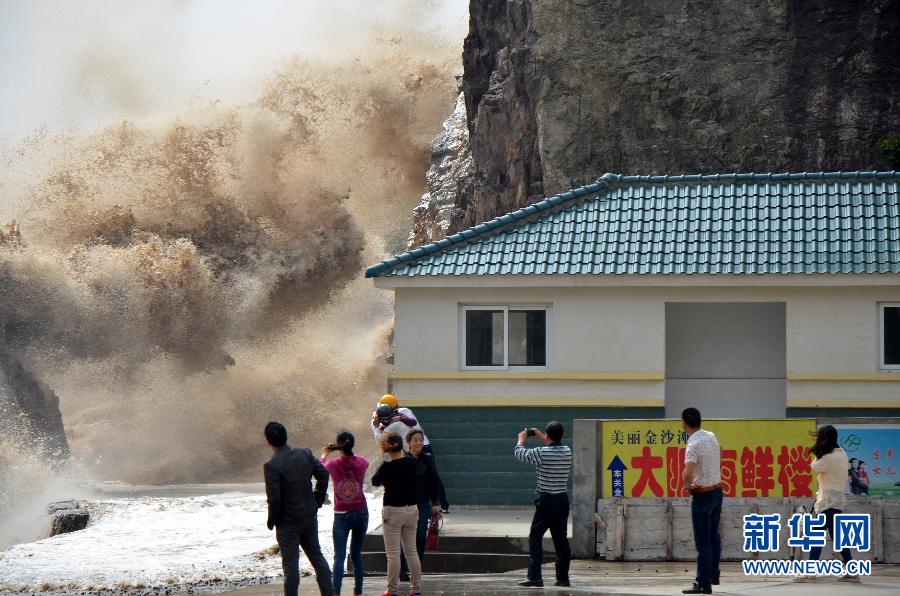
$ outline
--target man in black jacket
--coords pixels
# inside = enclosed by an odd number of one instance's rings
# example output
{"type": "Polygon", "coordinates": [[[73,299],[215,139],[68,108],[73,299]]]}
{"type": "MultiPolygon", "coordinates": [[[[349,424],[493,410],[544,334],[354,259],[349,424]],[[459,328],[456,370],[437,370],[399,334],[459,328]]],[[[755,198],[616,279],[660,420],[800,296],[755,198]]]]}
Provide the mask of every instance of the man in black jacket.
{"type": "Polygon", "coordinates": [[[314,568],[320,592],[324,596],[334,596],[331,570],[321,552],[318,539],[317,512],[326,499],[329,474],[319,460],[314,457],[309,449],[290,447],[287,443],[287,433],[284,426],[276,422],[270,422],[265,429],[265,438],[275,454],[264,466],[268,511],[267,527],[271,530],[274,526],[282,557],[285,596],[297,596],[299,585],[299,548],[301,547],[314,568]],[[315,491],[312,488],[311,477],[316,479],[315,491]]]}

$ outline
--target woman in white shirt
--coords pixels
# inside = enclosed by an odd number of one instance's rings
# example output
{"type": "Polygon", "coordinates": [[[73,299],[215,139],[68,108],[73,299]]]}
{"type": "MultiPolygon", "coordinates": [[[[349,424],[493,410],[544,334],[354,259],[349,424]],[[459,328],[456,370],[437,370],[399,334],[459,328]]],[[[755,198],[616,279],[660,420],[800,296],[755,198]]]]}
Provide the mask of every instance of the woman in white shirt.
{"type": "MultiPolygon", "coordinates": [[[[846,453],[838,445],[837,431],[833,425],[825,425],[817,430],[815,444],[808,450],[814,457],[812,468],[817,475],[818,487],[814,509],[817,515],[825,514],[827,530],[833,541],[834,535],[834,516],[842,512],[845,502],[845,488],[847,483],[849,463],[846,453]]],[[[823,547],[813,546],[810,552],[810,560],[819,560],[823,547]]],[[[852,559],[852,553],[847,547],[840,552],[844,563],[852,559]]],[[[859,582],[858,576],[845,575],[837,581],[859,582]]],[[[794,581],[807,582],[815,580],[814,576],[800,576],[794,581]]]]}

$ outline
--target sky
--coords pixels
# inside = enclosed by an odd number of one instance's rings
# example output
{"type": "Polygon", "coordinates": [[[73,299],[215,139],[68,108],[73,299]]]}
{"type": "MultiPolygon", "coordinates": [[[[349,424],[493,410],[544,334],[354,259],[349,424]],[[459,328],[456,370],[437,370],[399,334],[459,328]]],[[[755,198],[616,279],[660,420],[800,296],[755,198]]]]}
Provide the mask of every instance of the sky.
{"type": "Polygon", "coordinates": [[[468,0],[293,0],[0,0],[0,131],[0,141],[14,141],[43,127],[50,132],[91,130],[123,118],[152,118],[176,111],[197,102],[215,100],[236,103],[254,98],[261,81],[281,62],[297,55],[324,58],[345,51],[364,51],[362,32],[383,32],[386,37],[414,20],[437,35],[452,35],[459,39],[460,52],[467,18],[468,0]]]}

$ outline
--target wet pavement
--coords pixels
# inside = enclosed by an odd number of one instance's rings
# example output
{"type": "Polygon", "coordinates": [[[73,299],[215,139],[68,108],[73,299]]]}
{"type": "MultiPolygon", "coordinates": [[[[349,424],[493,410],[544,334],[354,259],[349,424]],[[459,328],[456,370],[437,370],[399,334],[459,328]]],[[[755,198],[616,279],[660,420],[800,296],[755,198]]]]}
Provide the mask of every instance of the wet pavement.
{"type": "MultiPolygon", "coordinates": [[[[426,574],[423,581],[423,595],[532,595],[546,593],[553,596],[614,595],[621,596],[676,595],[692,584],[695,568],[693,562],[610,562],[599,560],[576,560],[571,563],[571,588],[553,588],[554,575],[553,564],[543,565],[545,588],[521,588],[516,583],[525,579],[525,569],[503,573],[438,575],[426,574]]],[[[900,565],[873,565],[873,575],[858,584],[841,583],[829,578],[806,584],[795,584],[788,578],[761,578],[745,576],[739,562],[722,563],[722,584],[714,587],[715,594],[792,596],[799,595],[834,596],[892,596],[900,594],[900,565]]],[[[472,538],[473,552],[478,552],[477,540],[493,537],[527,537],[533,509],[458,509],[445,517],[441,537],[472,538]]],[[[282,593],[280,584],[241,588],[233,593],[243,596],[277,596],[282,593]]],[[[366,576],[364,596],[379,596],[386,587],[384,575],[366,576]]],[[[304,577],[301,581],[301,595],[319,594],[313,577],[304,577]]],[[[343,594],[352,594],[352,579],[345,576],[343,594]]],[[[408,584],[403,583],[400,592],[401,596],[409,595],[408,584]]]]}
{"type": "MultiPolygon", "coordinates": [[[[544,588],[520,588],[515,584],[525,578],[524,570],[502,574],[425,576],[423,583],[423,595],[524,595],[546,593],[556,596],[582,596],[586,594],[603,595],[608,594],[621,596],[676,595],[692,584],[693,572],[690,563],[647,563],[591,561],[579,560],[572,563],[570,588],[553,588],[553,565],[545,565],[543,570],[546,583],[544,588]]],[[[744,575],[739,563],[722,563],[722,585],[713,587],[716,594],[749,595],[774,594],[780,596],[808,595],[827,596],[882,596],[900,594],[900,565],[873,565],[873,575],[856,584],[840,583],[833,579],[821,579],[809,584],[794,584],[787,578],[752,578],[744,575]]],[[[276,596],[282,593],[280,584],[241,589],[235,592],[241,596],[276,596]]],[[[366,577],[364,595],[381,595],[385,587],[384,576],[366,577]]],[[[307,576],[301,580],[301,594],[318,594],[314,579],[307,576]]],[[[344,593],[350,595],[352,586],[345,583],[344,593]]],[[[402,588],[408,589],[408,584],[401,584],[402,588]]]]}

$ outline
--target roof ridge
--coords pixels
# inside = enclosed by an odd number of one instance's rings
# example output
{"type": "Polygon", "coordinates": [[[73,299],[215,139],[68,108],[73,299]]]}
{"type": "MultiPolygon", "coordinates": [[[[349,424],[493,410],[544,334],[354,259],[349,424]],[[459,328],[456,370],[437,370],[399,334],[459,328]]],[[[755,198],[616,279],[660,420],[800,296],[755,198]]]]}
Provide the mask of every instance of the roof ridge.
{"type": "Polygon", "coordinates": [[[648,175],[626,175],[610,173],[603,174],[599,179],[610,184],[648,183],[659,184],[677,182],[744,181],[789,181],[814,180],[886,179],[900,178],[900,171],[893,170],[887,171],[876,171],[850,171],[782,173],[745,173],[711,174],[648,175]]]}
{"type": "Polygon", "coordinates": [[[366,269],[365,278],[377,277],[381,272],[399,265],[442,250],[450,246],[463,243],[486,234],[506,225],[521,221],[533,215],[544,212],[563,204],[591,194],[599,193],[610,188],[610,184],[602,178],[594,182],[550,197],[458,232],[442,239],[416,248],[392,257],[366,269]]]}

